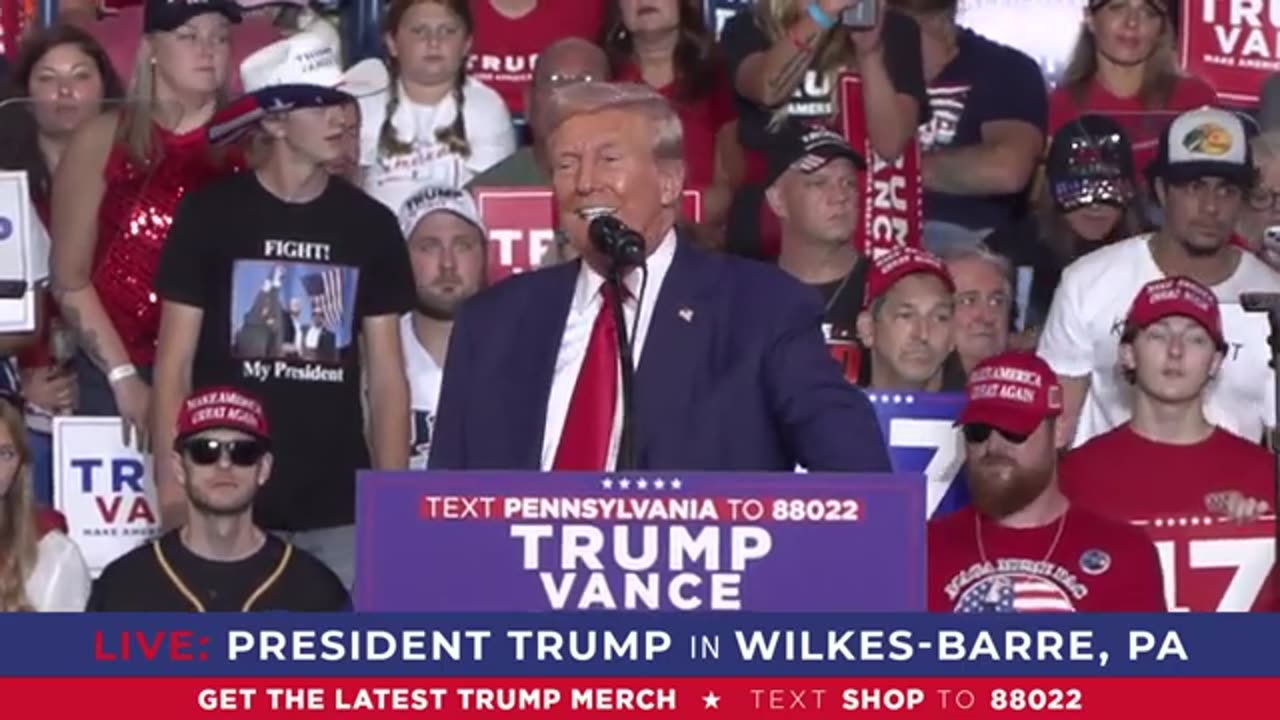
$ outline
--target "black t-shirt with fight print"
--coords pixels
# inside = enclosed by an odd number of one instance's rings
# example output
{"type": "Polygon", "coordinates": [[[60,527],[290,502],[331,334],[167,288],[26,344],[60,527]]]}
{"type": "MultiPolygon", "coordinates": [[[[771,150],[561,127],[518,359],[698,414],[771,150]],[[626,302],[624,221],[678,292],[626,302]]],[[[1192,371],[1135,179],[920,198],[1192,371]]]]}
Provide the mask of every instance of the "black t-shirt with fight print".
{"type": "Polygon", "coordinates": [[[341,612],[352,608],[349,594],[337,576],[315,557],[268,534],[262,547],[249,557],[235,561],[213,561],[195,554],[180,539],[181,530],[174,530],[156,540],[140,546],[112,562],[94,584],[86,609],[91,612],[252,612],[275,611],[310,612],[341,612]]]}
{"type": "Polygon", "coordinates": [[[406,247],[394,215],[382,205],[349,183],[333,177],[319,196],[307,203],[287,203],[263,187],[255,172],[233,175],[186,195],[178,209],[161,261],[155,288],[162,299],[202,309],[203,317],[192,373],[193,387],[222,384],[242,387],[263,399],[272,431],[274,467],[255,504],[255,518],[262,527],[280,530],[305,530],[346,525],[354,522],[355,473],[371,466],[363,429],[360,340],[363,320],[372,317],[398,317],[413,306],[414,286],[406,247]]]}
{"type": "MultiPolygon", "coordinates": [[[[736,92],[737,73],[744,60],[754,53],[768,51],[772,44],[756,21],[753,9],[747,7],[726,23],[720,40],[728,65],[731,80],[735,83],[735,101],[739,116],[739,139],[744,146],[753,149],[763,149],[769,138],[766,128],[773,112],[736,92]]],[[[929,98],[924,75],[919,25],[911,18],[901,13],[890,10],[885,12],[881,35],[886,70],[895,89],[916,99],[922,112],[921,123],[925,122],[930,112],[929,98]]],[[[823,123],[834,114],[834,81],[810,67],[794,92],[787,106],[788,116],[823,123]]],[[[830,32],[847,32],[838,26],[830,32]]]]}

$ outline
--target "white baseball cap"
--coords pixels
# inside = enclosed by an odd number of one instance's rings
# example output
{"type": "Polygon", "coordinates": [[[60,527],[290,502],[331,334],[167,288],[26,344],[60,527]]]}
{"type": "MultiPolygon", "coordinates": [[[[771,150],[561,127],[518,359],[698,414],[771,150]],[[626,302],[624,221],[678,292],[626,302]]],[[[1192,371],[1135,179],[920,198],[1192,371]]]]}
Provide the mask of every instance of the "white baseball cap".
{"type": "Polygon", "coordinates": [[[484,235],[486,231],[480,217],[476,202],[468,191],[448,186],[429,186],[420,189],[408,198],[402,205],[398,216],[402,232],[407,239],[423,219],[438,211],[450,212],[476,227],[484,235]]]}
{"type": "Polygon", "coordinates": [[[1206,107],[1185,112],[1175,118],[1161,137],[1157,156],[1147,169],[1149,177],[1176,183],[1190,181],[1205,177],[1218,177],[1247,187],[1253,184],[1255,172],[1249,140],[1243,120],[1237,114],[1224,110],[1206,107]]]}

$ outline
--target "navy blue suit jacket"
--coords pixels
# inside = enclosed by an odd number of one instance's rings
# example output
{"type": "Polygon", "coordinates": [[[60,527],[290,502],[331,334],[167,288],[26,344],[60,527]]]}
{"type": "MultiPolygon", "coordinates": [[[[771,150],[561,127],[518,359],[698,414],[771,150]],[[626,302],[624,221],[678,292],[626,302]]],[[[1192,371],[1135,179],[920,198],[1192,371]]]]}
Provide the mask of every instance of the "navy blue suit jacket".
{"type": "MultiPolygon", "coordinates": [[[[820,328],[822,311],[818,295],[772,265],[702,251],[682,237],[657,299],[636,374],[635,387],[638,468],[669,471],[792,471],[798,463],[813,471],[890,472],[891,466],[874,410],[861,391],[846,382],[824,344],[820,328]]],[[[429,459],[430,468],[540,470],[546,412],[554,369],[580,266],[578,261],[511,277],[470,299],[461,310],[452,332],[429,459]]]]}

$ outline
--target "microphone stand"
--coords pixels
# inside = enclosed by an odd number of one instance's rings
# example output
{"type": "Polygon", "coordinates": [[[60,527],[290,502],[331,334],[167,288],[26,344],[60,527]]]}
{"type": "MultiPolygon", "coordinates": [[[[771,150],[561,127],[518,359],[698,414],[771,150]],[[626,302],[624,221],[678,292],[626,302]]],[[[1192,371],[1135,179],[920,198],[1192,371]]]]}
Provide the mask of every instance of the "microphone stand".
{"type": "Polygon", "coordinates": [[[633,338],[629,338],[623,303],[627,291],[622,276],[625,266],[614,258],[611,263],[605,280],[614,290],[608,296],[615,322],[621,374],[622,414],[622,428],[616,465],[616,472],[638,469],[635,442],[635,409],[634,394],[635,368],[633,356],[633,338]]]}
{"type": "MultiPolygon", "coordinates": [[[[1280,294],[1272,293],[1245,293],[1240,297],[1242,306],[1248,312],[1266,312],[1269,323],[1268,345],[1271,352],[1271,364],[1275,386],[1273,402],[1280,418],[1280,294]]],[[[1280,427],[1272,427],[1269,437],[1273,459],[1273,487],[1274,495],[1271,512],[1277,516],[1274,522],[1273,563],[1271,571],[1272,581],[1278,595],[1280,595],[1280,573],[1275,572],[1277,565],[1280,561],[1280,508],[1275,506],[1280,503],[1280,427]]]]}

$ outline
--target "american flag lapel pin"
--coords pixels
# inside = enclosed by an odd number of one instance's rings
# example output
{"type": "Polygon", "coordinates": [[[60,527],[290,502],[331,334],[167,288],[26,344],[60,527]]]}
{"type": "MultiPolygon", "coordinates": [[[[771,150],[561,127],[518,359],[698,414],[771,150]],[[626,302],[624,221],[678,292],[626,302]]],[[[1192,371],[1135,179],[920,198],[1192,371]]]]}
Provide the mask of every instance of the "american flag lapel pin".
{"type": "Polygon", "coordinates": [[[680,318],[687,323],[691,323],[694,316],[694,310],[686,306],[681,308],[678,312],[680,318]]]}

